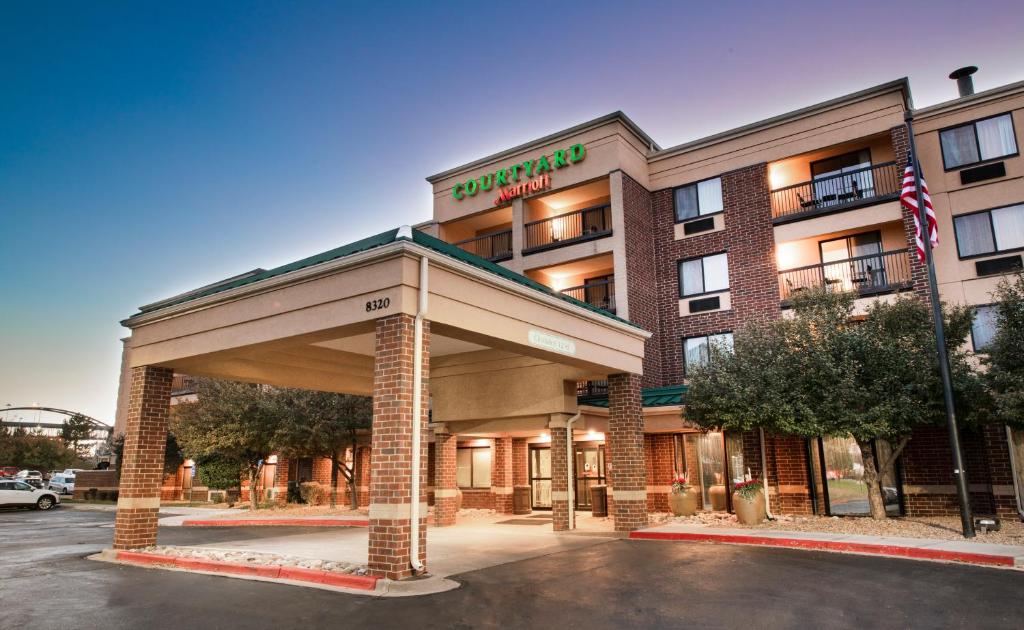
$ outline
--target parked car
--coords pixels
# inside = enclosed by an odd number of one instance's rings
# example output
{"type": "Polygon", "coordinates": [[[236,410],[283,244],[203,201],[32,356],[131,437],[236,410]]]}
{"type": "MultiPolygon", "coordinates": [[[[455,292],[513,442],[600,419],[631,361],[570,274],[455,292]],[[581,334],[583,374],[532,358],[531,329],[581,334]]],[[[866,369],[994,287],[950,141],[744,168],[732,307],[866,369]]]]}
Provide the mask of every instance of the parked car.
{"type": "Polygon", "coordinates": [[[61,494],[69,495],[74,493],[75,475],[58,473],[50,478],[47,489],[57,492],[61,494]]]}
{"type": "Polygon", "coordinates": [[[0,467],[0,477],[6,476],[12,478],[19,472],[19,468],[12,466],[7,466],[3,467],[0,467]]]}
{"type": "Polygon", "coordinates": [[[67,468],[69,469],[64,469],[60,474],[74,476],[79,472],[85,469],[75,469],[67,468]]]}
{"type": "Polygon", "coordinates": [[[22,480],[6,480],[0,482],[0,507],[29,507],[41,510],[48,510],[55,506],[60,504],[60,497],[55,492],[36,488],[22,480]]]}
{"type": "Polygon", "coordinates": [[[43,480],[43,475],[39,471],[29,470],[20,470],[15,476],[15,478],[21,480],[30,479],[34,479],[43,480]]]}

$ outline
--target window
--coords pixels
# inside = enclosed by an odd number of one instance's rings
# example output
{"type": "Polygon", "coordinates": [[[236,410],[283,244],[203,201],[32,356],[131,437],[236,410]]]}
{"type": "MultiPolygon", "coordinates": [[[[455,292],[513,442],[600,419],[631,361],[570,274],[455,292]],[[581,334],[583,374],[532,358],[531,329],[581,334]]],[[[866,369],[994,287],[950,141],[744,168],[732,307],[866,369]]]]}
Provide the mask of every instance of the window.
{"type": "Polygon", "coordinates": [[[973,347],[975,352],[984,352],[986,348],[991,342],[997,330],[997,313],[995,307],[990,305],[976,307],[971,332],[973,347]]]}
{"type": "Polygon", "coordinates": [[[491,450],[489,446],[480,447],[457,448],[457,485],[461,488],[491,488],[491,450]]]}
{"type": "Polygon", "coordinates": [[[963,258],[985,255],[1024,248],[1024,203],[996,209],[954,217],[954,225],[959,256],[963,258]]]}
{"type": "Polygon", "coordinates": [[[729,286],[727,253],[713,255],[679,262],[679,274],[680,296],[685,297],[726,290],[729,286]]]}
{"type": "Polygon", "coordinates": [[[713,346],[721,351],[731,352],[733,345],[733,336],[730,332],[702,336],[683,339],[684,365],[684,374],[690,374],[695,367],[706,364],[711,358],[711,347],[713,346]]]}
{"type": "Polygon", "coordinates": [[[722,195],[721,178],[713,178],[675,189],[674,195],[675,201],[675,217],[677,222],[685,221],[699,217],[722,212],[724,209],[722,195]]]}
{"type": "Polygon", "coordinates": [[[976,163],[1017,154],[1018,152],[1011,115],[1008,113],[940,131],[940,141],[945,168],[948,170],[976,163]]]}

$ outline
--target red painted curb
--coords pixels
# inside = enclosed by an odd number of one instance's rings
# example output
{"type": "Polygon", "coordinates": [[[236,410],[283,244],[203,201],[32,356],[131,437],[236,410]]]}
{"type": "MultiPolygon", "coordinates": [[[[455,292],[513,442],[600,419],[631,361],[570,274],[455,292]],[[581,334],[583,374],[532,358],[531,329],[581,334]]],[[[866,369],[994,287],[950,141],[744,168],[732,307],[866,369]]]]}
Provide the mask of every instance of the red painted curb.
{"type": "Polygon", "coordinates": [[[368,527],[370,521],[357,519],[315,519],[284,518],[280,519],[223,519],[201,520],[184,520],[182,526],[208,527],[251,526],[294,526],[317,527],[368,527]]]}
{"type": "Polygon", "coordinates": [[[878,544],[768,537],[763,536],[681,532],[654,532],[636,531],[630,533],[629,539],[646,540],[674,540],[752,545],[859,553],[932,560],[950,561],[993,566],[1015,566],[1015,558],[986,554],[878,544]]]}
{"type": "Polygon", "coordinates": [[[302,568],[243,564],[191,558],[179,558],[142,552],[124,551],[116,551],[116,560],[147,566],[171,566],[184,569],[222,574],[255,576],[264,578],[300,581],[361,590],[375,590],[377,577],[335,573],[326,571],[302,568]]]}

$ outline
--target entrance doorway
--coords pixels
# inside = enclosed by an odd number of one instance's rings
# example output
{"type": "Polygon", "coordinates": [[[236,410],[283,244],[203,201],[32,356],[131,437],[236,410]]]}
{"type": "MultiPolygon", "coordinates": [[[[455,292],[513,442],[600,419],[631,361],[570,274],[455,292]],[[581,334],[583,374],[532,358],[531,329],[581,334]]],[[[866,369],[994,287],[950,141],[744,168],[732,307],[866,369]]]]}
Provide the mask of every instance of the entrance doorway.
{"type": "Polygon", "coordinates": [[[590,488],[596,485],[601,485],[605,483],[605,455],[603,445],[598,443],[575,445],[575,474],[576,478],[575,497],[575,509],[592,509],[591,494],[590,488]]]}
{"type": "Polygon", "coordinates": [[[547,446],[540,447],[530,446],[529,469],[531,492],[532,509],[551,509],[551,449],[547,446]]]}

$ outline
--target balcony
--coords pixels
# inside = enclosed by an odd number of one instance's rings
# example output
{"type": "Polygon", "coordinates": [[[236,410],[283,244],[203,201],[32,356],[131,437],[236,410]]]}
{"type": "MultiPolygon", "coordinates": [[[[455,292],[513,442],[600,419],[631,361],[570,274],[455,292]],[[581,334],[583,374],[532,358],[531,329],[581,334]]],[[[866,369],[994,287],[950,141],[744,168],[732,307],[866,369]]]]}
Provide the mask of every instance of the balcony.
{"type": "Polygon", "coordinates": [[[589,282],[582,285],[567,288],[559,291],[563,294],[614,314],[615,310],[615,282],[611,278],[602,280],[589,282]]]}
{"type": "Polygon", "coordinates": [[[773,224],[780,224],[897,199],[900,191],[901,176],[897,162],[886,162],[811,180],[771,191],[773,224]]]}
{"type": "Polygon", "coordinates": [[[524,224],[524,236],[525,236],[523,253],[527,254],[603,237],[611,234],[612,230],[610,205],[601,205],[543,219],[524,224]]]}
{"type": "Polygon", "coordinates": [[[511,259],[513,255],[512,236],[512,229],[474,237],[456,242],[455,245],[468,252],[487,259],[492,262],[498,262],[511,259]]]}
{"type": "Polygon", "coordinates": [[[838,261],[807,266],[779,272],[780,295],[783,301],[789,300],[793,295],[805,290],[824,287],[829,291],[857,291],[862,297],[911,288],[912,280],[909,248],[855,257],[838,261]]]}

